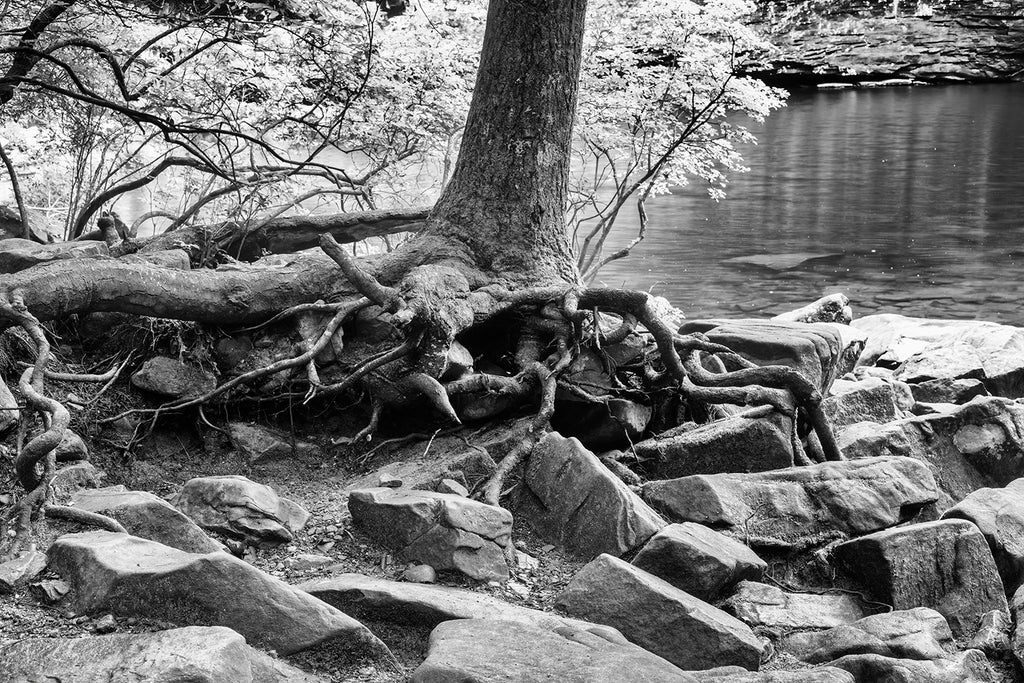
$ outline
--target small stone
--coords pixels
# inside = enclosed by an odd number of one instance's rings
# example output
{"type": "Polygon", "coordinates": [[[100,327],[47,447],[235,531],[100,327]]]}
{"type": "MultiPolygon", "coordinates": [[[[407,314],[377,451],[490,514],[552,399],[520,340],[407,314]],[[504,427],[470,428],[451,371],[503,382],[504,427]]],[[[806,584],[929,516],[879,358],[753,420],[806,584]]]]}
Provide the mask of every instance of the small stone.
{"type": "Polygon", "coordinates": [[[550,552],[555,549],[555,546],[550,544],[546,544],[540,548],[540,552],[542,553],[546,553],[550,552]]]}
{"type": "Polygon", "coordinates": [[[529,597],[531,592],[528,586],[514,581],[511,581],[506,584],[506,588],[512,593],[522,599],[525,599],[529,597]]]}
{"type": "Polygon", "coordinates": [[[70,590],[69,584],[62,580],[53,580],[49,579],[32,584],[31,587],[41,598],[45,602],[52,604],[60,601],[70,590]]]}
{"type": "Polygon", "coordinates": [[[381,487],[397,489],[402,487],[403,483],[403,480],[399,478],[383,472],[378,479],[378,485],[381,487]]]}
{"type": "Polygon", "coordinates": [[[445,493],[457,495],[465,497],[469,497],[469,491],[460,483],[452,479],[442,479],[438,485],[436,490],[441,493],[445,493]]]}
{"type": "Polygon", "coordinates": [[[521,574],[532,574],[539,570],[540,566],[539,560],[528,554],[519,550],[516,551],[517,565],[517,571],[521,574]]]}
{"type": "Polygon", "coordinates": [[[979,629],[968,645],[968,649],[975,649],[980,650],[992,658],[1001,658],[1011,650],[1010,635],[1013,626],[1007,614],[1000,610],[993,610],[982,616],[979,629]]]}
{"type": "Polygon", "coordinates": [[[333,525],[329,525],[325,528],[325,532],[328,534],[336,534],[339,530],[338,526],[331,524],[333,525]]]}
{"type": "Polygon", "coordinates": [[[316,546],[317,550],[322,553],[326,553],[333,549],[336,544],[335,541],[327,541],[329,542],[322,543],[316,546]]]}
{"type": "Polygon", "coordinates": [[[76,625],[82,625],[88,622],[91,619],[86,615],[80,615],[72,620],[72,623],[76,625]]]}
{"type": "Polygon", "coordinates": [[[97,634],[107,634],[112,633],[117,630],[118,626],[116,620],[112,614],[106,614],[94,621],[93,629],[97,634]]]}
{"type": "Polygon", "coordinates": [[[301,553],[289,559],[288,563],[296,570],[301,571],[306,571],[326,566],[331,564],[335,561],[328,556],[306,553],[301,553]]]}
{"type": "Polygon", "coordinates": [[[403,573],[402,577],[406,581],[417,583],[436,583],[436,571],[430,565],[422,564],[414,565],[408,567],[403,573]]]}

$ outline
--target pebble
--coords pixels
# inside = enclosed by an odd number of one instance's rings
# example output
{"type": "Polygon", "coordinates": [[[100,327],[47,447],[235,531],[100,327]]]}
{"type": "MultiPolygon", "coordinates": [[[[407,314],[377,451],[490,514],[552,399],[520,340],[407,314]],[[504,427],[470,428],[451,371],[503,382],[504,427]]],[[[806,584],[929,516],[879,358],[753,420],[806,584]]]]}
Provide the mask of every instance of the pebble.
{"type": "Polygon", "coordinates": [[[322,553],[330,551],[335,545],[335,541],[327,541],[329,542],[322,543],[316,546],[317,550],[322,553]]]}
{"type": "Polygon", "coordinates": [[[117,630],[117,622],[112,614],[106,614],[95,620],[93,627],[94,632],[98,634],[106,634],[111,633],[117,630]]]}
{"type": "Polygon", "coordinates": [[[437,578],[434,568],[428,565],[422,564],[420,565],[411,565],[404,571],[402,576],[404,580],[411,582],[422,583],[435,583],[437,578]]]}

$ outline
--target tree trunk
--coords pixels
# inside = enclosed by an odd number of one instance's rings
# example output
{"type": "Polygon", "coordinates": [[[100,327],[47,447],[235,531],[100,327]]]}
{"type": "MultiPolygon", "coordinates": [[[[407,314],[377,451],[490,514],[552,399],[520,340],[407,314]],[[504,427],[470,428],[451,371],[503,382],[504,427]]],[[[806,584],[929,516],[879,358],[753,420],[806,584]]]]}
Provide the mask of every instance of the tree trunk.
{"type": "Polygon", "coordinates": [[[564,222],[573,125],[584,28],[586,0],[492,0],[489,7],[480,65],[459,157],[452,177],[429,218],[427,234],[456,240],[467,246],[477,266],[502,278],[528,282],[533,285],[561,282],[577,283],[579,278],[571,253],[564,222]]]}

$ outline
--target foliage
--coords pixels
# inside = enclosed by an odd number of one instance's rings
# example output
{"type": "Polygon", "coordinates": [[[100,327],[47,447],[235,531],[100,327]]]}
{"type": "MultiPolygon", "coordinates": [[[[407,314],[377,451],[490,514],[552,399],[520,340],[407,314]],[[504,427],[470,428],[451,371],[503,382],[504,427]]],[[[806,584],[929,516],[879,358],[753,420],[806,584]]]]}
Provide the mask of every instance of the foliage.
{"type": "MultiPolygon", "coordinates": [[[[70,8],[50,26],[37,45],[47,54],[17,85],[15,97],[5,105],[0,137],[20,169],[30,202],[60,210],[68,234],[80,232],[89,218],[116,205],[126,191],[150,188],[144,219],[173,225],[200,220],[261,220],[295,209],[317,210],[328,201],[337,207],[418,204],[435,198],[454,160],[471,94],[486,10],[483,0],[431,0],[413,5],[401,16],[386,16],[376,5],[345,0],[311,0],[300,7],[245,3],[152,9],[125,0],[61,0],[70,8]],[[88,36],[89,45],[67,43],[76,36],[88,36]]],[[[712,197],[721,197],[726,172],[743,169],[735,144],[751,137],[725,117],[736,111],[759,119],[782,102],[778,92],[735,74],[735,56],[760,45],[741,19],[749,8],[743,0],[669,0],[654,5],[627,0],[591,0],[576,128],[576,158],[568,216],[582,271],[590,277],[606,261],[625,255],[646,229],[645,200],[697,178],[710,184],[712,197]],[[641,234],[628,246],[604,257],[604,249],[618,215],[631,200],[638,200],[641,234]]],[[[30,0],[11,0],[12,28],[0,34],[0,69],[10,73],[25,26],[46,7],[30,0]]]]}

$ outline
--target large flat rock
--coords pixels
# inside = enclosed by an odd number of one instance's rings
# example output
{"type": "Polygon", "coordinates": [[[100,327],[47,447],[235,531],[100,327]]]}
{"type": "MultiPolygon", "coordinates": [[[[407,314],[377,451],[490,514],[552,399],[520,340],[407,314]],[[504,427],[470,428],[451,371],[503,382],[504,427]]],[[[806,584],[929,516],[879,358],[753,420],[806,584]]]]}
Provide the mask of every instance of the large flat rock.
{"type": "Polygon", "coordinates": [[[186,552],[197,553],[215,552],[223,549],[221,544],[212,539],[188,517],[160,498],[149,492],[127,490],[123,485],[79,491],[72,496],[71,505],[86,511],[99,513],[113,518],[122,524],[129,533],[138,537],[159,542],[186,552]]]}
{"type": "Polygon", "coordinates": [[[680,670],[669,662],[599,627],[585,630],[566,627],[550,630],[514,622],[494,620],[458,620],[441,623],[431,634],[427,659],[413,672],[412,683],[451,683],[458,681],[481,683],[536,683],[557,681],[567,683],[618,683],[624,681],[648,681],[652,683],[697,683],[698,677],[680,670]]]}
{"type": "Polygon", "coordinates": [[[975,398],[968,403],[935,414],[913,417],[881,425],[867,423],[850,426],[837,437],[844,455],[852,459],[893,455],[915,458],[930,465],[941,493],[939,507],[943,510],[981,487],[1001,487],[1024,475],[1024,405],[1002,397],[985,396],[975,398]]]}
{"type": "Polygon", "coordinates": [[[572,616],[617,628],[632,642],[666,659],[682,669],[703,669],[735,665],[751,670],[758,670],[763,647],[761,642],[745,624],[719,609],[624,561],[604,553],[582,569],[559,596],[556,604],[572,616]]]}
{"type": "Polygon", "coordinates": [[[888,457],[825,463],[760,473],[700,475],[646,483],[641,496],[670,520],[696,522],[735,533],[753,546],[804,547],[884,529],[914,517],[921,508],[937,500],[938,495],[933,477],[927,466],[912,458],[888,457]]]}
{"type": "Polygon", "coordinates": [[[552,543],[563,545],[571,551],[588,559],[603,553],[619,556],[639,547],[667,523],[574,438],[565,438],[556,433],[549,433],[543,437],[534,449],[527,464],[524,479],[528,490],[520,498],[520,513],[541,537],[552,543]]]}
{"type": "Polygon", "coordinates": [[[109,612],[130,617],[146,617],[173,622],[227,626],[241,633],[249,643],[287,655],[331,641],[375,654],[386,652],[386,648],[366,627],[340,611],[226,553],[191,554],[154,542],[122,534],[99,531],[66,535],[57,539],[48,550],[50,565],[72,588],[71,603],[78,612],[90,614],[109,612]]]}
{"type": "Polygon", "coordinates": [[[900,610],[927,606],[942,614],[957,638],[972,637],[983,615],[995,609],[1008,614],[1007,600],[992,555],[984,536],[973,523],[959,519],[948,519],[889,529],[842,543],[833,549],[833,560],[843,571],[857,579],[879,600],[900,610]]]}
{"type": "Polygon", "coordinates": [[[432,626],[454,619],[488,619],[515,622],[544,629],[552,629],[564,626],[581,628],[593,625],[585,622],[556,614],[514,605],[483,593],[447,586],[393,581],[359,574],[349,573],[311,581],[298,585],[300,589],[349,614],[369,620],[380,620],[432,626]]]}
{"type": "Polygon", "coordinates": [[[992,394],[1013,398],[1024,396],[1024,329],[990,322],[916,318],[892,314],[880,314],[859,318],[851,324],[868,334],[868,342],[862,357],[862,364],[887,363],[891,365],[908,363],[915,372],[923,367],[929,357],[940,355],[951,355],[957,350],[964,352],[956,354],[961,361],[943,367],[932,363],[928,364],[929,378],[934,379],[936,375],[952,379],[975,376],[978,372],[971,365],[979,365],[983,375],[980,379],[992,394]],[[969,363],[961,360],[969,355],[976,361],[969,363]]]}
{"type": "Polygon", "coordinates": [[[72,638],[29,638],[0,647],[0,680],[13,682],[66,683],[134,682],[185,683],[318,683],[323,680],[249,647],[242,636],[229,628],[193,626],[143,634],[117,634],[98,637],[72,638]]]}

